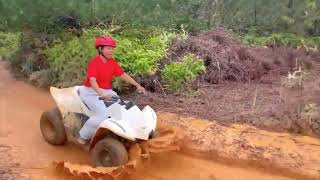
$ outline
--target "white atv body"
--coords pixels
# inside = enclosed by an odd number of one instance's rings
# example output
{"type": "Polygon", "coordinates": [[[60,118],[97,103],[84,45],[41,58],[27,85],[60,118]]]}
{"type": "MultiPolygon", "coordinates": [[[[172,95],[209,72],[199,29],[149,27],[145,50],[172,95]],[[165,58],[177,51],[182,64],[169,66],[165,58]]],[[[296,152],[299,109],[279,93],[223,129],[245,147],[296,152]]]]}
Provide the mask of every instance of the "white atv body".
{"type": "MultiPolygon", "coordinates": [[[[151,107],[145,106],[141,111],[139,107],[130,102],[119,99],[115,101],[104,102],[107,108],[107,114],[109,115],[99,126],[89,145],[89,149],[92,150],[94,165],[99,166],[113,166],[123,164],[128,160],[127,153],[125,145],[133,143],[140,140],[148,140],[155,133],[157,122],[157,115],[151,107]],[[118,157],[110,157],[111,156],[120,156],[118,157]]],[[[75,142],[79,135],[79,131],[84,124],[93,114],[83,101],[80,98],[79,93],[79,89],[82,86],[75,86],[73,87],[60,89],[53,87],[50,88],[50,92],[57,106],[57,108],[44,112],[42,115],[40,123],[41,130],[45,140],[52,144],[57,145],[64,144],[67,140],[75,142]]]]}

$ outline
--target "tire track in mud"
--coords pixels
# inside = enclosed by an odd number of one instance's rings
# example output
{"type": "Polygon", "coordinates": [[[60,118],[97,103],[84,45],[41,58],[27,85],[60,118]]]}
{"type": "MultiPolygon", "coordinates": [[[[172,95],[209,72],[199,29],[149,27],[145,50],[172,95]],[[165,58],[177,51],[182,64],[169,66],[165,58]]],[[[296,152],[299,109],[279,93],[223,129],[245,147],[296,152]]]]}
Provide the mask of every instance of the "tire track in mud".
{"type": "MultiPolygon", "coordinates": [[[[19,179],[23,178],[27,179],[38,180],[78,179],[78,176],[74,177],[64,173],[58,172],[50,165],[52,161],[61,160],[72,162],[71,166],[79,166],[87,168],[90,163],[87,152],[72,144],[68,144],[64,146],[51,146],[44,141],[41,135],[39,125],[39,119],[42,112],[54,106],[54,102],[50,97],[48,91],[37,89],[23,82],[15,80],[10,76],[7,69],[8,67],[5,63],[0,61],[0,101],[1,111],[0,144],[4,147],[0,155],[0,178],[13,179],[19,179]]],[[[278,175],[272,175],[250,168],[234,167],[216,163],[214,162],[196,158],[178,153],[165,153],[153,156],[151,159],[146,158],[142,166],[137,169],[137,173],[128,176],[127,179],[134,180],[134,179],[149,180],[165,180],[169,179],[184,180],[191,180],[197,179],[202,180],[225,179],[284,179],[282,180],[291,179],[278,175]]]]}

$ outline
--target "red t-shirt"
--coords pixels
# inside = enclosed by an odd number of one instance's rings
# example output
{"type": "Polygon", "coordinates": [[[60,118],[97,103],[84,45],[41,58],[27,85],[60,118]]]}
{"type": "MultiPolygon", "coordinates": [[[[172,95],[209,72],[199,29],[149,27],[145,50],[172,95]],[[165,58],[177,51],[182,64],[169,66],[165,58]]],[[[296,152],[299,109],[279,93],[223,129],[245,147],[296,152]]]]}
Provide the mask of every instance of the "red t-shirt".
{"type": "Polygon", "coordinates": [[[123,75],[124,71],[117,62],[116,60],[112,59],[108,60],[105,62],[101,59],[99,55],[98,55],[89,62],[87,72],[86,79],[84,83],[85,86],[89,87],[91,86],[89,81],[90,77],[95,77],[98,85],[100,88],[107,89],[112,89],[111,82],[113,77],[115,76],[119,76],[123,75]]]}

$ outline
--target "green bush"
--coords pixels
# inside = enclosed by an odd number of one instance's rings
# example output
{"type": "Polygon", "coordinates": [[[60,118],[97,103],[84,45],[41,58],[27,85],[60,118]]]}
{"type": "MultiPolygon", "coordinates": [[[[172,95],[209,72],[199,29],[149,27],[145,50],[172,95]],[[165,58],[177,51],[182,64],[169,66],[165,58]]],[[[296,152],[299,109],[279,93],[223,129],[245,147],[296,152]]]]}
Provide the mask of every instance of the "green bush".
{"type": "Polygon", "coordinates": [[[20,33],[2,32],[0,32],[0,57],[5,58],[5,59],[11,57],[18,49],[20,45],[20,33]]]}
{"type": "Polygon", "coordinates": [[[117,47],[114,52],[114,56],[120,63],[123,68],[130,74],[136,76],[144,75],[149,74],[153,74],[157,69],[157,64],[166,54],[167,46],[167,42],[163,35],[156,35],[146,38],[147,39],[127,38],[119,39],[117,47]]]}
{"type": "Polygon", "coordinates": [[[188,82],[190,82],[194,80],[199,74],[205,70],[205,68],[203,60],[196,57],[192,54],[189,54],[183,57],[181,62],[175,62],[170,64],[166,64],[165,67],[162,72],[161,76],[167,89],[172,92],[177,92],[181,91],[184,85],[188,82]]]}

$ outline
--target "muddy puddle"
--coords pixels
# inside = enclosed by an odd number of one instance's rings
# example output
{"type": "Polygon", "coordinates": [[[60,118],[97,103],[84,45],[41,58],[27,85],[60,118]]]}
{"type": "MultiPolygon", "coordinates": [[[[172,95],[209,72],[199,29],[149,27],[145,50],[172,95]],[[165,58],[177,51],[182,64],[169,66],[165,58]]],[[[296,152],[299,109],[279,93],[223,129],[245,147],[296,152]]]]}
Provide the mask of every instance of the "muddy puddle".
{"type": "MultiPolygon", "coordinates": [[[[183,140],[182,147],[188,147],[188,151],[198,150],[203,151],[200,146],[205,147],[202,143],[216,145],[221,141],[225,150],[223,157],[228,155],[232,158],[237,158],[235,149],[231,148],[233,141],[242,131],[222,129],[214,131],[220,135],[213,136],[208,132],[208,128],[213,126],[201,121],[191,121],[187,118],[183,119],[163,113],[159,113],[160,122],[166,125],[160,128],[167,130],[160,139],[131,148],[130,154],[130,161],[127,167],[111,169],[97,168],[91,170],[89,156],[86,151],[72,144],[68,144],[64,146],[53,146],[46,143],[42,138],[39,126],[39,119],[42,112],[54,106],[54,103],[47,90],[40,90],[20,81],[14,80],[8,73],[8,66],[0,61],[0,179],[28,179],[37,180],[84,179],[100,177],[100,179],[157,180],[193,180],[197,179],[202,180],[220,180],[263,179],[268,180],[279,179],[283,180],[290,179],[304,179],[304,176],[300,176],[292,175],[275,171],[266,171],[262,168],[234,163],[230,160],[224,164],[222,159],[216,161],[217,158],[197,158],[194,153],[170,152],[177,146],[170,146],[162,141],[165,139],[175,140],[181,138],[180,133],[169,132],[172,127],[177,126],[183,129],[183,133],[189,140],[183,140]],[[211,139],[206,142],[204,136],[219,138],[216,142],[211,139]],[[229,133],[229,137],[222,141],[224,133],[229,133]],[[168,152],[161,147],[170,147],[168,152]],[[91,177],[87,175],[91,173],[91,177]]],[[[317,169],[319,163],[315,157],[317,152],[313,152],[308,158],[311,169],[317,169]]],[[[249,148],[239,146],[238,157],[250,157],[250,152],[243,151],[249,148]]],[[[316,150],[318,145],[311,140],[315,147],[300,145],[307,148],[301,150],[310,152],[316,150]]],[[[250,142],[260,144],[260,139],[255,139],[255,133],[250,142]]],[[[275,142],[274,135],[267,145],[275,142]]],[[[303,160],[304,156],[298,153],[299,158],[303,160]]],[[[278,155],[270,154],[270,162],[273,157],[278,155]]],[[[265,139],[261,140],[265,142],[268,136],[266,132],[265,139]]],[[[216,146],[217,152],[223,151],[216,146]]],[[[245,138],[244,133],[240,137],[245,138]]],[[[296,150],[291,147],[292,152],[296,150]]]]}

